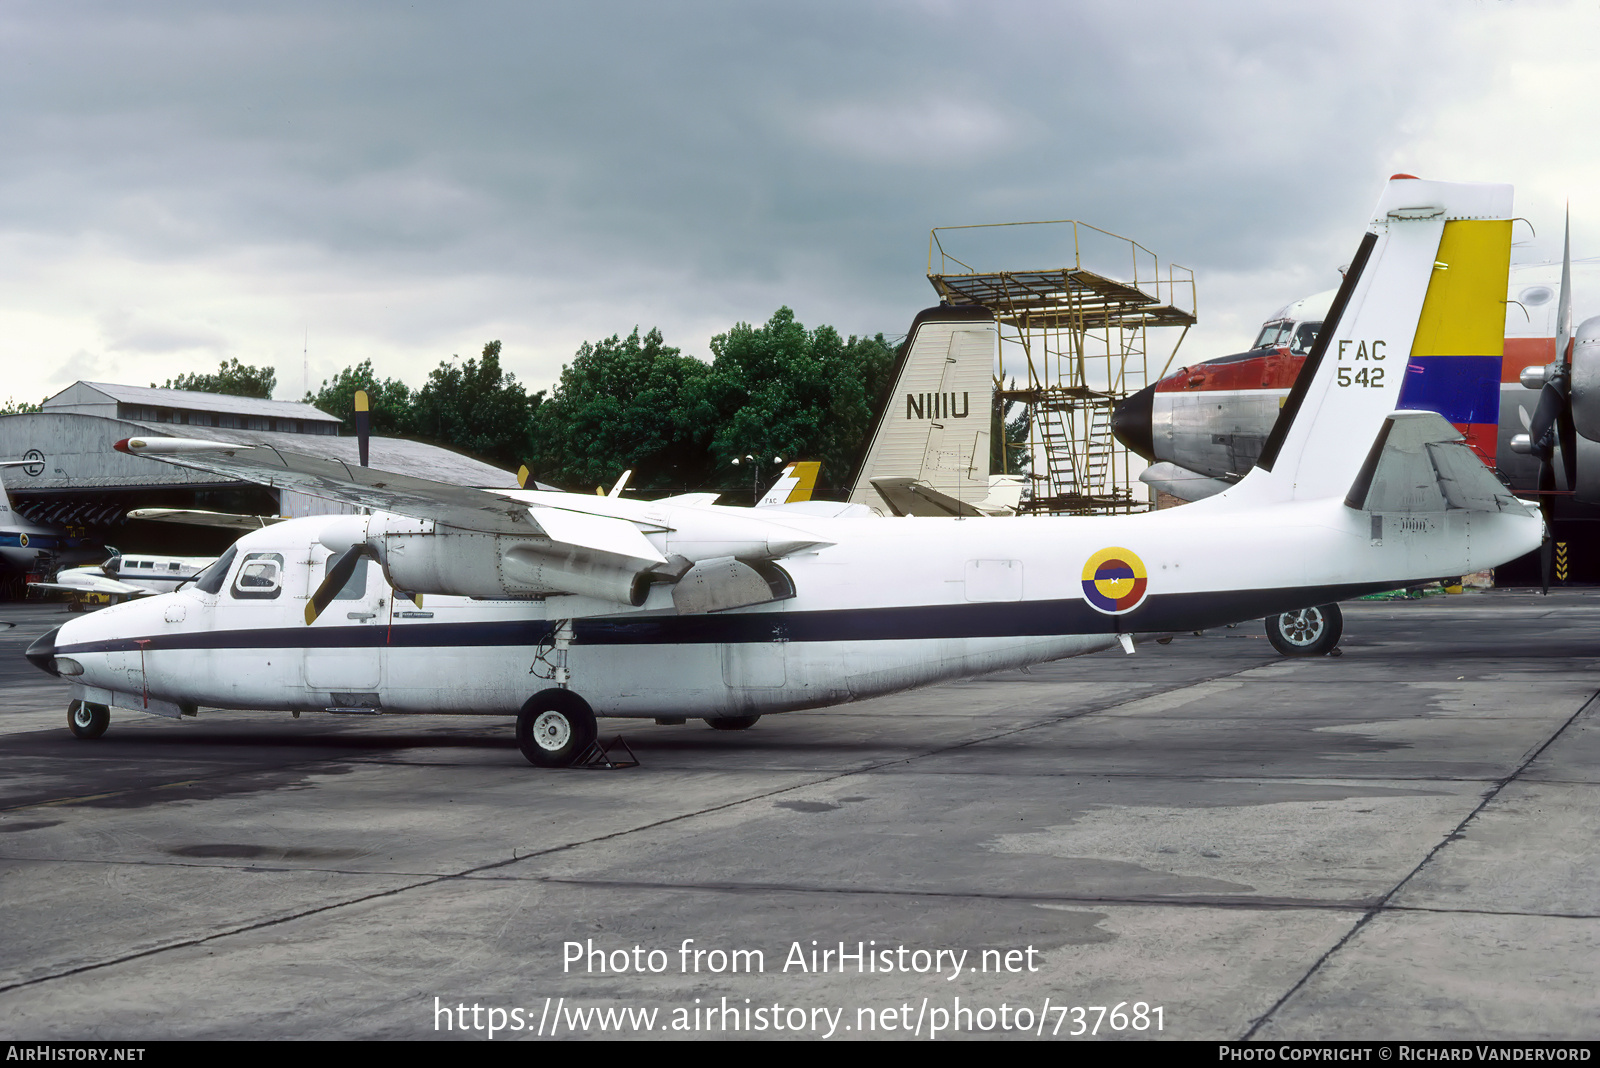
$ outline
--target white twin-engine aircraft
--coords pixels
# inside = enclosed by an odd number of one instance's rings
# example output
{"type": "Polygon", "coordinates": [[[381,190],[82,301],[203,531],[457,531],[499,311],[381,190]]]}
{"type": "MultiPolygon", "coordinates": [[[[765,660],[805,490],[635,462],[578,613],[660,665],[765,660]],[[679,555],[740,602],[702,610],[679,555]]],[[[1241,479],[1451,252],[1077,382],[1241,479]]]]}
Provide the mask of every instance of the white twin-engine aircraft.
{"type": "Polygon", "coordinates": [[[1121,517],[870,518],[847,506],[718,507],[708,493],[659,500],[465,488],[257,447],[152,437],[119,443],[128,452],[367,507],[372,514],[296,519],[246,534],[191,586],[73,620],[35,642],[28,658],[72,683],[69,723],[79,737],[103,732],[112,706],[176,716],[217,708],[517,715],[517,740],[531,763],[554,767],[578,760],[596,738],[595,716],[708,720],[714,728],[744,729],[762,714],[837,704],[955,678],[1132,644],[1135,636],[1218,626],[1494,566],[1539,546],[1542,521],[1511,496],[1437,413],[1394,410],[1408,354],[1499,354],[1511,230],[1511,187],[1398,179],[1388,182],[1321,334],[1255,469],[1223,493],[1183,508],[1121,517]]]}

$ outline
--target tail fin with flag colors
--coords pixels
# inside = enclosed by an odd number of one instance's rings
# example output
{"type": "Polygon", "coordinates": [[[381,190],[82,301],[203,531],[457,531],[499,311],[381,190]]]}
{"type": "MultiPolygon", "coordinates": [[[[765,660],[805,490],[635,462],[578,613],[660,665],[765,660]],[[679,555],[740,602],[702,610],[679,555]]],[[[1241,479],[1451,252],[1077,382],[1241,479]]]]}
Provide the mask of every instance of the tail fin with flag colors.
{"type": "Polygon", "coordinates": [[[820,461],[801,461],[792,463],[785,467],[779,477],[757,503],[757,507],[767,507],[810,500],[820,471],[820,461]]]}
{"type": "Polygon", "coordinates": [[[1241,484],[1213,499],[1307,499],[1346,495],[1352,488],[1391,412],[1410,407],[1434,408],[1432,397],[1461,395],[1467,402],[1449,409],[1452,423],[1478,423],[1476,375],[1495,382],[1503,343],[1504,297],[1509,267],[1512,186],[1447,183],[1396,175],[1389,181],[1315,343],[1252,472],[1241,484]]]}

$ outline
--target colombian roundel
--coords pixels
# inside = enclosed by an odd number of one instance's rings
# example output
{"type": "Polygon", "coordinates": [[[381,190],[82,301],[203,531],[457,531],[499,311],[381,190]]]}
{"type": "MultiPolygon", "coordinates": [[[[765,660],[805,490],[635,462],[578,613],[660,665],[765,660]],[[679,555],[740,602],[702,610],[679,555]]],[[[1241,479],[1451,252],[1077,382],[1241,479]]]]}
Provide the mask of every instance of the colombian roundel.
{"type": "Polygon", "coordinates": [[[1147,591],[1148,574],[1143,563],[1137,555],[1124,548],[1111,547],[1091,555],[1083,570],[1082,583],[1085,598],[1092,607],[1106,614],[1121,614],[1132,610],[1144,600],[1147,591]]]}

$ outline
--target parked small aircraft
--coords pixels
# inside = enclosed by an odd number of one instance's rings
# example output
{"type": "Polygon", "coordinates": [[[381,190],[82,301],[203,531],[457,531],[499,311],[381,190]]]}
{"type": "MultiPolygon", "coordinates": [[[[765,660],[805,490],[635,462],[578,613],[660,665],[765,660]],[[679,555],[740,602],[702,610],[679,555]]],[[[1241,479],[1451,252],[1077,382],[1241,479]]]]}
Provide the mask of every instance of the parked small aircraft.
{"type": "Polygon", "coordinates": [[[61,570],[52,581],[28,582],[30,588],[69,593],[82,599],[85,594],[107,597],[114,602],[172,592],[182,584],[191,580],[215,561],[217,557],[173,557],[154,555],[126,555],[115,553],[104,564],[61,570]]]}
{"type": "MultiPolygon", "coordinates": [[[[33,523],[18,515],[13,508],[3,480],[0,475],[0,579],[20,598],[24,583],[30,577],[51,573],[61,566],[81,564],[104,557],[107,550],[99,543],[58,526],[33,523]]],[[[0,471],[6,468],[27,468],[44,461],[25,459],[0,462],[0,471]]]]}
{"type": "Polygon", "coordinates": [[[1323,329],[1254,468],[1238,485],[1191,507],[1127,516],[872,520],[855,509],[824,515],[789,504],[754,509],[717,506],[698,494],[661,500],[453,486],[272,449],[196,440],[135,438],[118,444],[126,452],[368,507],[372,514],[299,518],[244,535],[189,587],[70,621],[32,644],[28,659],[71,683],[70,728],[82,738],[104,732],[112,705],[171,716],[193,715],[198,707],[516,715],[520,749],[533,764],[556,766],[578,760],[596,738],[595,715],[678,721],[694,716],[722,729],[745,729],[766,713],[832,705],[955,678],[1105,649],[1134,650],[1134,636],[1211,627],[1330,602],[1497,564],[1539,545],[1542,521],[1509,495],[1438,414],[1395,411],[1406,356],[1498,352],[1511,226],[1510,186],[1446,184],[1399,176],[1388,182],[1323,329]]]}

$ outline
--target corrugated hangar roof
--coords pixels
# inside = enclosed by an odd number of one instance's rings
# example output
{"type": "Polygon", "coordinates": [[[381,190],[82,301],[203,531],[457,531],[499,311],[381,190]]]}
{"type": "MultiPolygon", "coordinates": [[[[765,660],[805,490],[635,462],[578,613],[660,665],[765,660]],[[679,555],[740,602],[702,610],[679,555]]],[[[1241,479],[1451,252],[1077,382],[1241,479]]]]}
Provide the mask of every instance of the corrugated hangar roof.
{"type": "Polygon", "coordinates": [[[44,410],[100,407],[110,403],[119,403],[236,415],[298,420],[338,424],[341,420],[305,403],[243,397],[205,392],[96,382],[80,381],[43,402],[44,410]],[[93,394],[99,394],[105,400],[100,400],[93,394]]]}
{"type": "MultiPolygon", "coordinates": [[[[131,436],[182,437],[260,445],[358,464],[357,438],[140,422],[102,416],[50,410],[0,417],[0,459],[38,459],[38,466],[10,467],[3,472],[6,486],[20,493],[53,492],[99,489],[240,485],[212,474],[114,451],[113,443],[131,436]]],[[[369,463],[375,468],[454,484],[496,488],[516,488],[516,476],[497,467],[434,445],[400,439],[372,437],[369,463]]]]}

